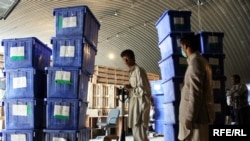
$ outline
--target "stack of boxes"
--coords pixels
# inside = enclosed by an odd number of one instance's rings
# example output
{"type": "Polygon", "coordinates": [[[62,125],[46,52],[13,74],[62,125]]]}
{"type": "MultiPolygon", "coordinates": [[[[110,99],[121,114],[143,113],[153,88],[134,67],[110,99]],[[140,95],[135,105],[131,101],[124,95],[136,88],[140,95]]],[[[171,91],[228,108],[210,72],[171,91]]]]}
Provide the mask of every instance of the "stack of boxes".
{"type": "MultiPolygon", "coordinates": [[[[181,49],[179,41],[180,37],[187,35],[194,35],[195,33],[191,31],[190,21],[191,11],[166,10],[156,23],[156,27],[158,32],[159,46],[162,58],[160,62],[159,60],[159,65],[161,73],[161,80],[152,82],[151,83],[153,97],[155,101],[155,109],[156,115],[155,128],[156,132],[164,134],[164,138],[168,141],[172,141],[177,140],[178,128],[179,105],[180,101],[181,90],[183,83],[185,72],[187,67],[187,63],[186,58],[182,57],[181,53],[181,49]],[[162,91],[155,91],[155,85],[161,86],[162,91]],[[164,127],[162,128],[161,124],[164,124],[164,127]]],[[[223,53],[222,47],[223,33],[215,32],[206,32],[202,31],[197,34],[200,36],[200,51],[203,56],[207,59],[212,68],[213,76],[213,80],[215,108],[217,110],[215,124],[223,123],[225,115],[224,111],[225,99],[224,94],[225,86],[224,67],[223,60],[225,56],[223,53]]]]}
{"type": "Polygon", "coordinates": [[[100,27],[99,23],[87,6],[78,6],[74,7],[55,8],[54,13],[56,24],[56,37],[51,38],[52,48],[52,59],[53,67],[46,67],[47,77],[47,98],[44,100],[46,104],[46,129],[44,129],[45,135],[45,141],[63,140],[80,141],[85,141],[89,140],[89,129],[85,127],[86,110],[88,106],[87,99],[89,77],[93,74],[94,68],[95,56],[97,52],[97,48],[98,32],[100,27]]]}
{"type": "Polygon", "coordinates": [[[154,115],[150,115],[153,116],[149,118],[151,118],[151,123],[153,127],[154,128],[156,133],[163,134],[164,134],[164,128],[163,124],[165,124],[164,121],[164,115],[165,111],[164,109],[165,97],[162,85],[163,80],[153,80],[155,81],[150,81],[151,91],[152,96],[153,100],[152,102],[154,110],[154,115]]]}
{"type": "Polygon", "coordinates": [[[161,105],[156,107],[155,111],[156,113],[156,117],[155,128],[156,132],[164,134],[165,140],[172,141],[176,140],[177,133],[178,129],[178,113],[180,97],[180,89],[183,84],[183,79],[187,66],[186,58],[181,55],[181,48],[179,40],[182,36],[188,35],[192,35],[195,33],[191,31],[190,21],[191,13],[190,11],[166,10],[156,23],[156,27],[158,32],[159,46],[161,54],[161,59],[158,64],[160,68],[161,74],[161,83],[163,94],[164,95],[160,95],[160,99],[157,94],[153,98],[157,100],[161,99],[160,103],[154,102],[161,105]]]}
{"type": "Polygon", "coordinates": [[[43,141],[43,134],[42,130],[44,126],[44,108],[43,100],[46,95],[46,76],[44,68],[50,65],[51,48],[49,48],[39,40],[33,36],[29,38],[3,39],[2,44],[4,47],[4,70],[6,74],[6,99],[4,99],[5,123],[5,129],[3,132],[3,139],[6,141],[20,140],[33,141],[43,141]]]}
{"type": "Polygon", "coordinates": [[[202,55],[203,56],[207,59],[212,69],[213,81],[213,89],[215,108],[215,114],[216,116],[214,124],[224,124],[226,113],[226,98],[225,94],[226,84],[226,78],[224,75],[224,63],[225,55],[223,52],[223,41],[224,33],[220,32],[216,32],[200,31],[198,34],[200,38],[200,51],[202,55]]]}

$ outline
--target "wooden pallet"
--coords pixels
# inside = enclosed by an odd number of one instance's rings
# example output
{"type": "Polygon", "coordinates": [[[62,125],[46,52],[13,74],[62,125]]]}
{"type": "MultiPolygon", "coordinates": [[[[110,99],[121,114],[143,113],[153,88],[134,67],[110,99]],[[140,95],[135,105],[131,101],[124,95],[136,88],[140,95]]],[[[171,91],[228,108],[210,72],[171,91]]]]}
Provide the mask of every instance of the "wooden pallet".
{"type": "Polygon", "coordinates": [[[160,80],[160,79],[159,75],[152,73],[147,73],[147,74],[149,81],[156,80],[160,80]]]}

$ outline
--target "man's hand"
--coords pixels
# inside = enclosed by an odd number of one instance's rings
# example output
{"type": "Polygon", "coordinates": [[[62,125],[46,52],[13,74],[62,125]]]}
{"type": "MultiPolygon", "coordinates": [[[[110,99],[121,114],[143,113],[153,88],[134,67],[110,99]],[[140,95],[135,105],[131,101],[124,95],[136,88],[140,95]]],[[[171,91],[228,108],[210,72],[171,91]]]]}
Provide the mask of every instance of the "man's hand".
{"type": "Polygon", "coordinates": [[[192,128],[192,121],[186,120],[185,125],[187,129],[191,130],[192,128]]]}
{"type": "Polygon", "coordinates": [[[131,85],[129,84],[125,84],[124,87],[124,89],[130,91],[128,90],[132,89],[131,85]]]}

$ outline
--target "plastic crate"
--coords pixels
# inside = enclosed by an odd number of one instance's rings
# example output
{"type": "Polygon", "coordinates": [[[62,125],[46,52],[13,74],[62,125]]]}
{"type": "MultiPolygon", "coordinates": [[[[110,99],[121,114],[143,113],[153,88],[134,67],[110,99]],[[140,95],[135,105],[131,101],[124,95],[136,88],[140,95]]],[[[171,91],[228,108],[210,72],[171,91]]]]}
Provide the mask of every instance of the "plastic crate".
{"type": "Polygon", "coordinates": [[[215,76],[219,77],[224,76],[224,64],[225,54],[202,54],[202,56],[206,58],[206,59],[210,65],[212,70],[212,75],[215,76]]]}
{"type": "Polygon", "coordinates": [[[191,18],[191,11],[187,11],[171,10],[166,10],[161,16],[158,20],[155,25],[158,33],[158,37],[159,43],[171,32],[178,31],[176,32],[191,31],[190,16],[191,18]]]}
{"type": "Polygon", "coordinates": [[[150,80],[151,91],[152,95],[161,94],[163,94],[163,89],[161,85],[162,81],[163,80],[152,80],[151,82],[150,80]]]}
{"type": "Polygon", "coordinates": [[[178,122],[178,115],[179,105],[176,105],[172,103],[167,103],[165,104],[164,105],[164,112],[165,110],[164,115],[165,113],[164,117],[164,120],[166,124],[174,124],[178,122]]]}
{"type": "MultiPolygon", "coordinates": [[[[164,121],[164,123],[170,124],[174,124],[178,122],[179,104],[176,104],[176,102],[173,102],[169,103],[164,103],[162,107],[163,108],[157,108],[153,109],[155,110],[155,120],[164,121]]],[[[178,101],[177,103],[179,103],[178,101]]]]}
{"type": "Polygon", "coordinates": [[[2,131],[3,135],[3,141],[44,141],[43,133],[42,130],[4,130],[2,131]]]}
{"type": "Polygon", "coordinates": [[[227,78],[224,76],[220,76],[222,77],[213,77],[213,89],[216,90],[220,90],[224,92],[225,94],[226,86],[226,82],[227,78]]]}
{"type": "Polygon", "coordinates": [[[200,35],[201,53],[218,54],[223,54],[223,41],[224,33],[220,32],[210,32],[202,31],[198,33],[199,37],[200,35]]]}
{"type": "Polygon", "coordinates": [[[86,38],[93,46],[97,47],[98,37],[98,33],[100,28],[100,24],[87,6],[76,6],[72,7],[54,8],[53,15],[55,16],[56,32],[56,36],[59,37],[65,37],[80,36],[86,38]]]}
{"type": "Polygon", "coordinates": [[[165,112],[166,112],[164,108],[155,108],[154,111],[155,111],[154,118],[155,120],[164,121],[165,119],[165,112]]]}
{"type": "Polygon", "coordinates": [[[170,79],[163,82],[162,85],[164,92],[164,102],[167,103],[175,101],[179,101],[181,96],[181,89],[183,86],[184,77],[174,77],[170,79]]]}
{"type": "Polygon", "coordinates": [[[43,110],[44,105],[43,100],[33,99],[6,99],[4,100],[5,120],[5,127],[7,130],[12,129],[42,129],[44,126],[44,117],[43,119],[44,113],[44,108],[43,110]]]}
{"type": "Polygon", "coordinates": [[[166,80],[171,79],[169,78],[180,76],[184,76],[188,65],[186,59],[187,58],[185,58],[181,55],[174,54],[174,55],[169,56],[169,57],[162,60],[158,63],[160,68],[161,73],[161,77],[163,81],[166,80]]]}
{"type": "Polygon", "coordinates": [[[6,97],[7,99],[26,98],[44,98],[46,95],[46,75],[44,70],[38,70],[31,68],[19,68],[17,69],[7,69],[3,70],[6,72],[6,97]]]}
{"type": "Polygon", "coordinates": [[[163,81],[166,80],[167,80],[173,77],[184,76],[188,65],[187,62],[186,58],[185,58],[181,55],[174,54],[174,55],[169,56],[169,57],[162,60],[158,62],[160,69],[161,73],[161,77],[163,81]]]}
{"type": "Polygon", "coordinates": [[[45,141],[55,141],[57,138],[57,140],[68,141],[89,141],[89,135],[90,129],[88,128],[84,128],[86,129],[76,130],[52,130],[44,129],[45,137],[45,141]]]}
{"type": "Polygon", "coordinates": [[[179,126],[178,124],[164,124],[164,128],[163,126],[164,130],[164,141],[177,141],[178,139],[178,134],[179,130],[178,132],[179,126]]]}
{"type": "Polygon", "coordinates": [[[85,126],[86,111],[87,107],[87,102],[84,102],[78,99],[55,99],[47,98],[49,99],[45,99],[46,105],[46,128],[49,129],[58,129],[60,130],[65,129],[72,130],[83,129],[85,126]]]}
{"type": "Polygon", "coordinates": [[[74,99],[78,98],[85,101],[87,100],[88,89],[89,75],[88,75],[81,70],[77,68],[71,67],[47,67],[49,68],[45,68],[45,69],[47,73],[47,98],[67,98],[74,99]]]}
{"type": "Polygon", "coordinates": [[[84,38],[80,37],[72,37],[68,38],[60,37],[53,37],[51,41],[53,45],[53,50],[52,54],[53,58],[53,66],[56,67],[78,67],[90,74],[93,74],[94,70],[95,58],[97,52],[96,48],[90,45],[84,38]]]}
{"type": "Polygon", "coordinates": [[[3,39],[2,42],[2,46],[4,46],[4,68],[6,69],[19,68],[24,68],[33,67],[37,69],[44,70],[45,67],[50,66],[50,59],[52,52],[53,51],[38,39],[34,37],[29,37],[27,38],[23,38],[3,39]]]}
{"type": "Polygon", "coordinates": [[[153,99],[153,103],[155,108],[163,108],[163,105],[165,102],[164,94],[155,94],[157,95],[152,95],[153,99]]]}
{"type": "Polygon", "coordinates": [[[213,89],[214,103],[226,103],[226,78],[225,76],[220,76],[222,77],[213,77],[213,89]]]}
{"type": "Polygon", "coordinates": [[[160,42],[158,46],[159,46],[161,55],[162,58],[166,58],[173,54],[181,54],[181,48],[180,39],[182,36],[189,35],[194,35],[194,32],[172,32],[168,34],[162,41],[163,42],[160,42]]]}
{"type": "Polygon", "coordinates": [[[155,132],[159,134],[164,134],[164,125],[163,127],[164,123],[164,120],[155,120],[155,132]]]}

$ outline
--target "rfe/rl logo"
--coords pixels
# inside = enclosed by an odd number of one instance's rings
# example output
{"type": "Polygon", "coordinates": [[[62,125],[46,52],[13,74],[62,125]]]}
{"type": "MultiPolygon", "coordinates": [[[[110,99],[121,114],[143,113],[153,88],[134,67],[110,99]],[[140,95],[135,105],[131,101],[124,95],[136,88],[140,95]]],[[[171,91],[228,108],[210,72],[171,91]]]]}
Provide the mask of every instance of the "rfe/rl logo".
{"type": "Polygon", "coordinates": [[[243,129],[213,129],[213,136],[247,136],[247,134],[245,134],[243,129]]]}

